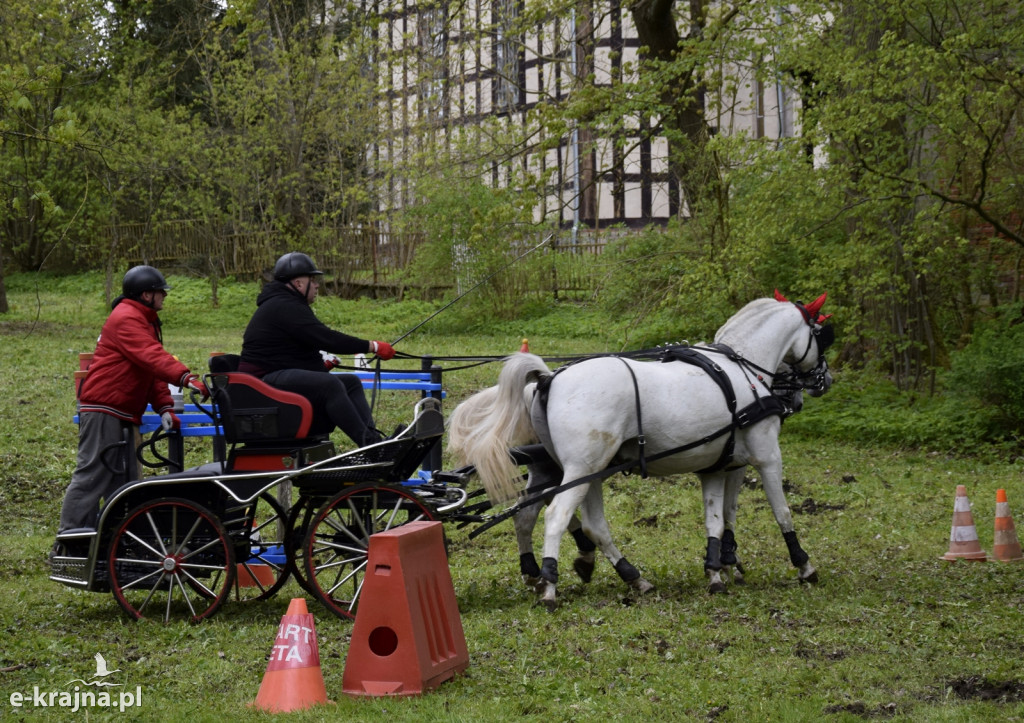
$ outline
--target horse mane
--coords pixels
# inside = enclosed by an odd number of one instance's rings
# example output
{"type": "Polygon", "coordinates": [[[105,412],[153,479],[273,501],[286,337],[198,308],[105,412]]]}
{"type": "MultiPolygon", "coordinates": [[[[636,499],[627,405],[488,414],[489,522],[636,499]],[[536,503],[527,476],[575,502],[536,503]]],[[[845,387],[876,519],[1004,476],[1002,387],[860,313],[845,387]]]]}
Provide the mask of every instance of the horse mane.
{"type": "Polygon", "coordinates": [[[724,343],[735,348],[736,342],[740,341],[738,350],[742,350],[742,340],[749,337],[751,328],[758,328],[768,319],[784,308],[796,309],[792,304],[780,302],[773,298],[766,297],[750,301],[732,316],[726,322],[715,334],[714,341],[724,343]]]}

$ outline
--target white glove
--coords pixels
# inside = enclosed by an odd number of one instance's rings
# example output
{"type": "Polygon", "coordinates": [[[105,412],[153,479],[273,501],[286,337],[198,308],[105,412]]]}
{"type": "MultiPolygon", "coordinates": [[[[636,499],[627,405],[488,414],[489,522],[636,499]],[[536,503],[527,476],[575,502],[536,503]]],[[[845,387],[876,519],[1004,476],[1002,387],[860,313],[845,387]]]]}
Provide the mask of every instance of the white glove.
{"type": "Polygon", "coordinates": [[[167,411],[161,414],[161,426],[164,431],[180,430],[180,419],[171,411],[167,411]]]}

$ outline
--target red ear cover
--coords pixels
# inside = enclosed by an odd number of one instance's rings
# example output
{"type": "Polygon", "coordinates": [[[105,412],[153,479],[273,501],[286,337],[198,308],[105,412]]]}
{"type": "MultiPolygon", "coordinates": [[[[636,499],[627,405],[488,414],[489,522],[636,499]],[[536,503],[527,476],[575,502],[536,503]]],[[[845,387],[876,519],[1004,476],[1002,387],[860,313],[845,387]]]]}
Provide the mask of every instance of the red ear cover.
{"type": "Polygon", "coordinates": [[[819,314],[821,308],[825,302],[827,295],[827,293],[820,295],[816,300],[805,307],[811,318],[816,318],[819,314]]]}
{"type": "Polygon", "coordinates": [[[785,296],[780,293],[777,288],[774,291],[774,297],[777,301],[782,302],[786,302],[789,300],[785,296]]]}

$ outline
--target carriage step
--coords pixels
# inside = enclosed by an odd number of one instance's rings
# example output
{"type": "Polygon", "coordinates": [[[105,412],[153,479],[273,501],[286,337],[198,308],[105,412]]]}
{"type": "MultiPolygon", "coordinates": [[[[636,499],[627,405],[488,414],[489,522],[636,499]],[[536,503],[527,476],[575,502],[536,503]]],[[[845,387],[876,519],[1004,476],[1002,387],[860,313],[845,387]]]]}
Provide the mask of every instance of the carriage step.
{"type": "Polygon", "coordinates": [[[98,535],[97,530],[90,528],[75,528],[64,532],[57,535],[53,550],[51,554],[51,560],[58,556],[77,557],[88,557],[93,539],[98,535]]]}
{"type": "MultiPolygon", "coordinates": [[[[50,571],[49,579],[74,587],[87,588],[90,584],[90,557],[92,542],[99,532],[92,528],[75,528],[58,534],[53,549],[49,555],[50,571]]],[[[98,562],[91,581],[103,583],[106,579],[105,565],[98,562]]]]}
{"type": "Polygon", "coordinates": [[[50,572],[49,579],[74,587],[86,587],[89,583],[89,558],[63,555],[52,555],[50,559],[50,572]]]}

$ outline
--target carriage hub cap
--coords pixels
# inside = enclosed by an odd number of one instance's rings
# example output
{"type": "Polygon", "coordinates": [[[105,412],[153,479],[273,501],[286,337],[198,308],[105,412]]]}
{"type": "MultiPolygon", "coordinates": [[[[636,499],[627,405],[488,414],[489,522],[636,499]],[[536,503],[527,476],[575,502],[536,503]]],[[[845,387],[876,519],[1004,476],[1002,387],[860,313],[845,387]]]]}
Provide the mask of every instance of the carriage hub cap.
{"type": "Polygon", "coordinates": [[[177,564],[177,560],[173,557],[166,557],[163,561],[162,565],[163,569],[167,572],[172,572],[176,568],[177,564]]]}

